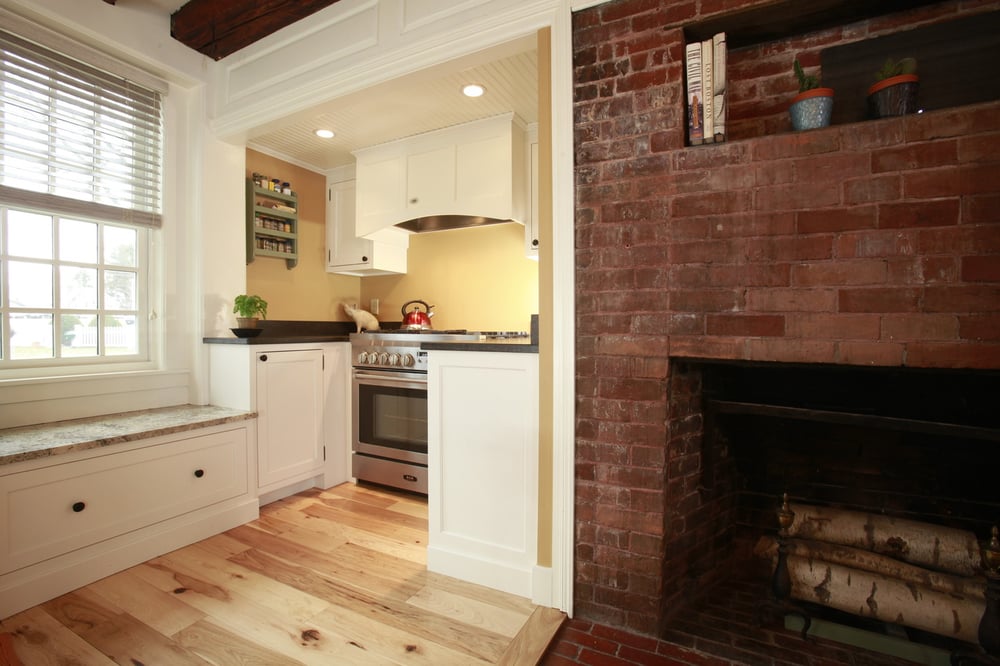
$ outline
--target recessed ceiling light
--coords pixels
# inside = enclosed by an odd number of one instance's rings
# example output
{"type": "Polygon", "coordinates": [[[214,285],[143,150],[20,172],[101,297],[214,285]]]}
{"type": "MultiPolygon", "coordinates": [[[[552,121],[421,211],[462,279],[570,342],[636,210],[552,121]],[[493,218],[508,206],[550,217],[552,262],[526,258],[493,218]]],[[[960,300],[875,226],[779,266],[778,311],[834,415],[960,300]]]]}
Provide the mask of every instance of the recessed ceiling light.
{"type": "Polygon", "coordinates": [[[471,97],[479,97],[483,95],[485,91],[484,87],[478,84],[469,84],[464,86],[462,90],[464,95],[471,97]]]}
{"type": "Polygon", "coordinates": [[[326,139],[334,137],[336,135],[333,131],[326,129],[318,129],[314,131],[318,137],[326,139]]]}

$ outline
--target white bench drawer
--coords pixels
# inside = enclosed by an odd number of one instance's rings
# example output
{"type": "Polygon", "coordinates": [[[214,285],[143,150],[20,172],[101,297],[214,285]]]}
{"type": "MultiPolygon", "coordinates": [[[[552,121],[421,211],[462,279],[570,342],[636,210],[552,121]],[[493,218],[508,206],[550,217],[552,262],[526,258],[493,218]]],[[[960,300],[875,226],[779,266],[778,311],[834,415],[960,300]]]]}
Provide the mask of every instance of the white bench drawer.
{"type": "Polygon", "coordinates": [[[112,453],[67,464],[59,464],[0,477],[0,575],[242,494],[247,492],[246,470],[247,458],[246,429],[239,428],[118,453],[112,453]]]}

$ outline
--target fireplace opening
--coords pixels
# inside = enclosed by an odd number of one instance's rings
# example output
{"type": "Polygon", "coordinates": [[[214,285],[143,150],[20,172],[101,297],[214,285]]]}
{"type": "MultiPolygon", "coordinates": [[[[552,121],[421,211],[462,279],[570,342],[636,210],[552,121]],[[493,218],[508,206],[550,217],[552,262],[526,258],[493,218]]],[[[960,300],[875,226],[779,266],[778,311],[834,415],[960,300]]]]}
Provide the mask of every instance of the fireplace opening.
{"type": "MultiPolygon", "coordinates": [[[[916,523],[918,537],[928,539],[933,550],[936,530],[971,532],[976,546],[987,541],[1000,516],[1000,372],[973,370],[941,370],[721,362],[672,359],[668,392],[668,459],[663,572],[662,635],[676,640],[679,628],[692,633],[690,606],[713,596],[713,603],[736,605],[754,614],[771,595],[780,500],[786,493],[793,503],[861,517],[862,522],[850,528],[863,540],[870,523],[865,516],[916,523]]],[[[892,634],[946,651],[976,650],[979,646],[916,627],[881,620],[803,600],[810,615],[823,623],[892,634]]],[[[981,584],[985,579],[981,567],[975,574],[981,584]]],[[[869,603],[879,595],[861,596],[869,603]]]]}

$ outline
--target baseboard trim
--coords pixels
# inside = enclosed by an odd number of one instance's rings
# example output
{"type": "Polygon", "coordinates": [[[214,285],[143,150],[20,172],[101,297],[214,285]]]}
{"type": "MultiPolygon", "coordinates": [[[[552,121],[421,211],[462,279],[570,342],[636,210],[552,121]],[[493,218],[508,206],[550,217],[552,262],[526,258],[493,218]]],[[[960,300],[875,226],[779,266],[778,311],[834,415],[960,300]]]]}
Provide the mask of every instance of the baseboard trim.
{"type": "Polygon", "coordinates": [[[244,496],[213,507],[209,507],[122,535],[0,576],[0,620],[105,577],[182,547],[259,518],[259,505],[256,498],[244,496]]]}

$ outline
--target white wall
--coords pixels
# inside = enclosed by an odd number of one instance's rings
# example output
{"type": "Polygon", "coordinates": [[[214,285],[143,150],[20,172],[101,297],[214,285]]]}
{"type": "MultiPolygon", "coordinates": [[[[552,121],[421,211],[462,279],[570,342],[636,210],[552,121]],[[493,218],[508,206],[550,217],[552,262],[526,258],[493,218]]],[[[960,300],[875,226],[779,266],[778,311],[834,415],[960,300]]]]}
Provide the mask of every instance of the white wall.
{"type": "Polygon", "coordinates": [[[151,351],[151,360],[108,373],[105,365],[84,369],[91,374],[43,376],[31,371],[7,372],[0,379],[0,428],[201,401],[202,353],[202,294],[242,289],[242,243],[236,242],[239,260],[227,266],[211,262],[213,280],[220,273],[226,276],[221,287],[215,284],[206,292],[201,263],[202,247],[225,247],[218,238],[242,238],[242,146],[225,145],[207,134],[207,80],[214,63],[169,37],[169,16],[131,3],[110,4],[95,1],[61,0],[0,0],[5,29],[22,29],[20,18],[43,26],[38,38],[53,49],[74,48],[76,44],[88,45],[103,55],[139,68],[169,83],[165,101],[164,228],[154,233],[150,251],[150,288],[146,294],[155,317],[150,323],[159,342],[151,351]],[[229,176],[234,158],[236,190],[211,182],[209,174],[229,176]],[[206,204],[201,192],[222,193],[206,204]]]}

